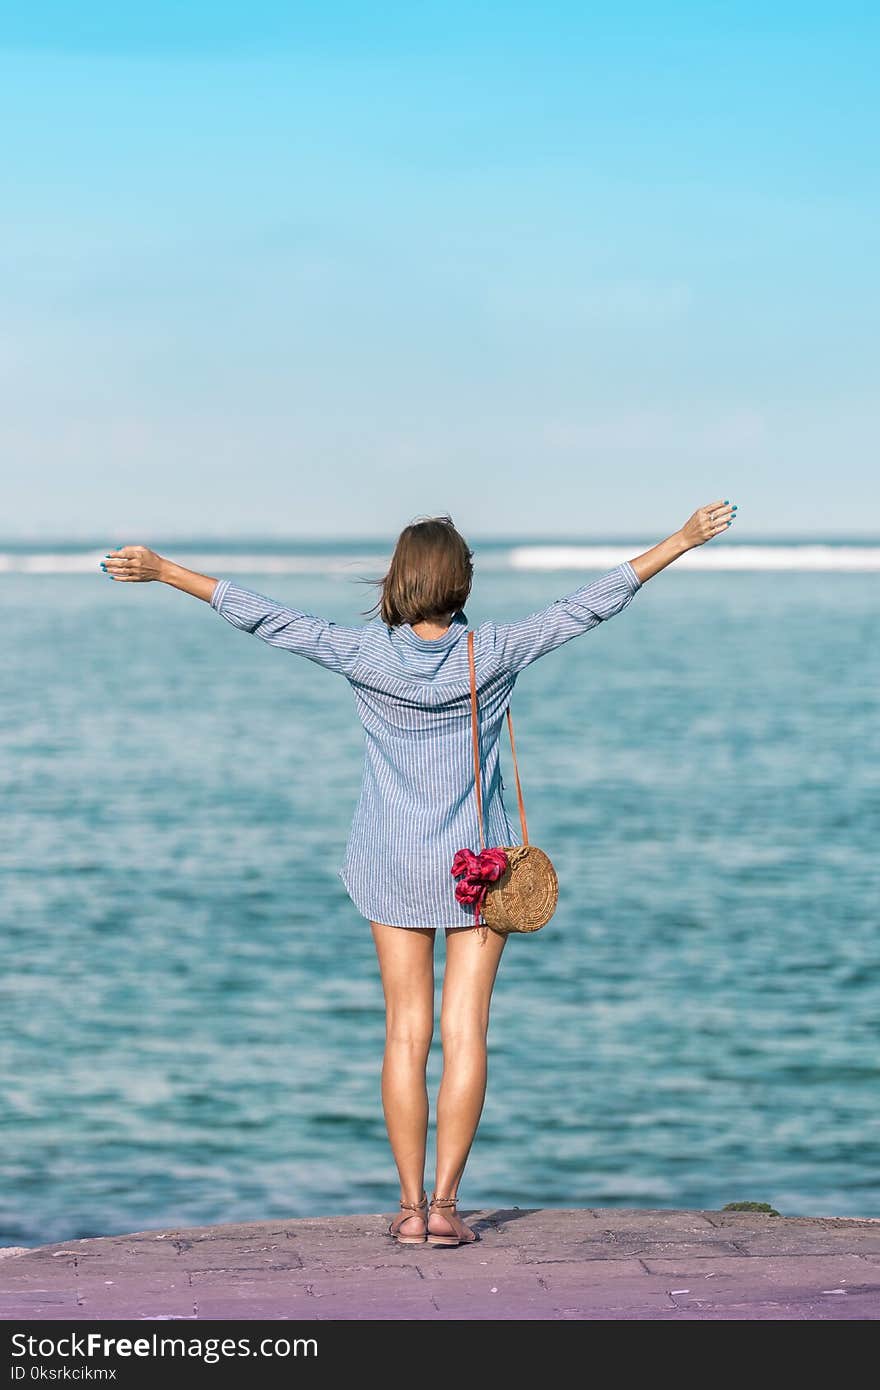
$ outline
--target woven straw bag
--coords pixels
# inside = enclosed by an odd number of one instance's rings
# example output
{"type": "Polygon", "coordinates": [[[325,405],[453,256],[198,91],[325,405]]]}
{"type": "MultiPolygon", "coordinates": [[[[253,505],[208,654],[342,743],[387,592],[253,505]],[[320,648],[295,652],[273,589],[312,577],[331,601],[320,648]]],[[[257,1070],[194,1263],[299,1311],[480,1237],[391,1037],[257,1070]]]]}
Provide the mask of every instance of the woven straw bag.
{"type": "Polygon", "coordinates": [[[467,633],[470,682],[472,736],[481,853],[478,857],[468,850],[459,850],[453,862],[452,874],[465,876],[455,890],[458,901],[474,905],[476,926],[481,910],[485,925],[500,934],[533,932],[544,926],[555,912],[558,899],[558,878],[550,858],[543,850],[529,843],[525,812],[517,762],[510,706],[506,710],[515,776],[523,844],[485,849],[479,741],[479,728],[474,655],[474,631],[467,633]]]}

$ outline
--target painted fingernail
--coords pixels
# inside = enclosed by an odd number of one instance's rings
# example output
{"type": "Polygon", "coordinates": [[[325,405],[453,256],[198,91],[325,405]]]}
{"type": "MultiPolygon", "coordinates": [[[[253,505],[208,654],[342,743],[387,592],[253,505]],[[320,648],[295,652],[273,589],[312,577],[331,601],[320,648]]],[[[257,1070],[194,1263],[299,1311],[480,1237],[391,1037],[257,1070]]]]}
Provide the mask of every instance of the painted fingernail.
{"type": "Polygon", "coordinates": [[[724,499],[725,504],[727,504],[729,503],[729,499],[724,499]]]}

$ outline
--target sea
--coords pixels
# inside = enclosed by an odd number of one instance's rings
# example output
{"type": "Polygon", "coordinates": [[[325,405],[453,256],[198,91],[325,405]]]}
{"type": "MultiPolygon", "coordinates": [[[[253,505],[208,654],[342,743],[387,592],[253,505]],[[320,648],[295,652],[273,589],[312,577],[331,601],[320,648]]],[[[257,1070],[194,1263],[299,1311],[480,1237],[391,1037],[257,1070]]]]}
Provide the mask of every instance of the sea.
{"type": "MultiPolygon", "coordinates": [[[[764,1201],[785,1215],[880,1217],[880,539],[746,539],[726,536],[699,548],[644,584],[625,611],[522,671],[511,698],[530,835],[553,859],[561,881],[558,912],[542,932],[508,941],[493,998],[487,1105],[460,1191],[462,1207],[719,1208],[733,1201],[764,1201]]],[[[201,601],[157,584],[116,584],[97,568],[101,554],[131,536],[84,542],[0,544],[0,779],[4,808],[0,855],[0,1245],[23,1245],[176,1226],[395,1210],[399,1194],[379,1102],[384,1006],[371,936],[337,876],[360,784],[364,740],[347,680],[235,629],[201,601]]],[[[187,566],[243,584],[308,613],[351,624],[371,610],[391,540],[177,539],[151,544],[187,566]]],[[[534,612],[653,543],[646,537],[595,541],[553,538],[473,540],[475,573],[467,620],[510,621],[534,612]]],[[[428,1070],[433,1101],[441,1067],[438,1043],[428,1070]]],[[[437,934],[438,1005],[445,943],[437,934]]],[[[512,786],[505,730],[500,762],[512,786]]]]}

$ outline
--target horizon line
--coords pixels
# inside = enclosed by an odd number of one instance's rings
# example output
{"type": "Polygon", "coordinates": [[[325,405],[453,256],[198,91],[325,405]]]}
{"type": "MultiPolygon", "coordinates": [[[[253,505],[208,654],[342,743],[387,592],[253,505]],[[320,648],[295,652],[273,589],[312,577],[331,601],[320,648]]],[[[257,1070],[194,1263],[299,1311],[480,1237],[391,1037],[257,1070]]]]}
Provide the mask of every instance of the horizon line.
{"type": "MultiPolygon", "coordinates": [[[[153,544],[202,543],[216,544],[239,543],[263,545],[282,544],[375,543],[394,543],[400,533],[356,532],[319,534],[239,532],[226,531],[218,533],[192,531],[171,533],[155,537],[153,544]]],[[[469,532],[468,539],[477,544],[552,545],[616,544],[649,541],[652,537],[640,532],[579,534],[575,533],[512,533],[483,534],[469,532]]],[[[880,531],[790,532],[750,532],[745,536],[727,536],[727,544],[823,543],[828,544],[860,541],[880,543],[880,531]]],[[[0,546],[41,548],[61,546],[102,546],[105,542],[88,533],[67,535],[0,535],[0,546]]],[[[120,544],[149,544],[145,541],[129,540],[120,544]]]]}

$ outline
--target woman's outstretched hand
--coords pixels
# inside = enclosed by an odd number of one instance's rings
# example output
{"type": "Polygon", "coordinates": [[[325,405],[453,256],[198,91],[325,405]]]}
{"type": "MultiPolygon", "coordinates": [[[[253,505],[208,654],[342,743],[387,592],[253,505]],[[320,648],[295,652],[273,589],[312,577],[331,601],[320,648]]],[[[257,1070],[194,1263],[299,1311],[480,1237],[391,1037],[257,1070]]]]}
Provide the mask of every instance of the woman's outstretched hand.
{"type": "Polygon", "coordinates": [[[702,544],[725,531],[730,525],[735,517],[737,508],[725,498],[697,509],[683,527],[680,533],[688,548],[693,548],[702,544]]]}
{"type": "Polygon", "coordinates": [[[114,580],[129,582],[159,581],[206,601],[210,602],[218,581],[214,578],[192,571],[161,556],[142,545],[128,545],[109,552],[101,562],[101,568],[114,580]]]}
{"type": "Polygon", "coordinates": [[[697,509],[680,530],[629,562],[638,578],[643,583],[690,550],[727,530],[736,516],[737,506],[726,499],[722,499],[697,509]]]}
{"type": "Polygon", "coordinates": [[[162,568],[165,563],[161,557],[147,547],[139,545],[128,545],[119,548],[107,554],[101,566],[113,579],[130,582],[140,582],[157,581],[163,578],[162,568]]]}

